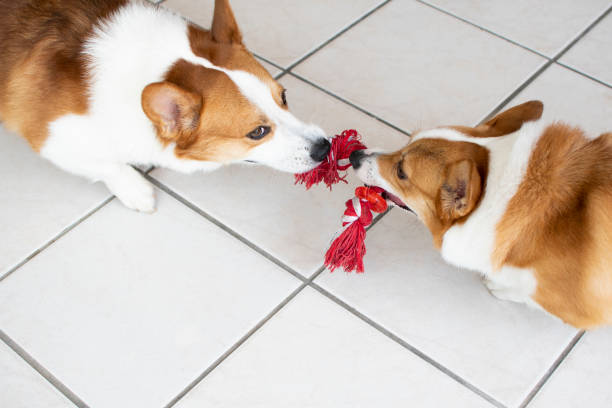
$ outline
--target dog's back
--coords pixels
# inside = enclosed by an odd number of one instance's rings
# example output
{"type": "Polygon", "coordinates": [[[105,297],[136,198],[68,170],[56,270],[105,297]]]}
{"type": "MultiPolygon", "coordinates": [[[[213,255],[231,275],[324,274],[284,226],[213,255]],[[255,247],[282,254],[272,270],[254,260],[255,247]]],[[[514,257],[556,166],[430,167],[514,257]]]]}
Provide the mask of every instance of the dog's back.
{"type": "Polygon", "coordinates": [[[560,124],[554,124],[545,130],[532,154],[526,174],[516,194],[509,203],[504,219],[499,223],[496,250],[493,257],[500,263],[533,270],[538,283],[534,299],[547,310],[576,326],[585,328],[612,323],[612,134],[606,134],[589,141],[579,129],[560,124]]]}
{"type": "Polygon", "coordinates": [[[91,32],[96,21],[125,4],[126,0],[0,0],[0,8],[4,11],[0,16],[0,117],[8,127],[24,135],[35,150],[39,150],[46,134],[46,125],[54,119],[67,113],[81,113],[87,109],[87,97],[83,83],[86,79],[86,61],[82,53],[84,41],[91,32]]]}

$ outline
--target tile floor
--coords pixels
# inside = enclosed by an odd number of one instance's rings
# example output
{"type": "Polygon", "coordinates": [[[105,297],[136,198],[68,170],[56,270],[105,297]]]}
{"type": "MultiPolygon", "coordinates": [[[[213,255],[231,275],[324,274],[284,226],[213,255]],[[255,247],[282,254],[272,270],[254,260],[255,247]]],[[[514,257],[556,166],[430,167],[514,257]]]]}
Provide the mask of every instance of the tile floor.
{"type": "MultiPolygon", "coordinates": [[[[393,209],[369,231],[365,275],[323,271],[322,256],[356,180],[331,192],[319,187],[307,193],[292,184],[292,176],[257,167],[229,167],[211,174],[187,176],[156,168],[149,176],[157,187],[158,211],[150,216],[126,210],[101,186],[67,175],[37,157],[18,136],[0,128],[0,231],[4,231],[0,247],[0,407],[268,407],[612,407],[612,328],[582,333],[534,310],[493,299],[473,274],[446,265],[432,248],[428,231],[413,218],[393,209]]],[[[359,128],[368,145],[393,148],[404,144],[411,129],[447,123],[475,124],[498,109],[534,98],[544,100],[548,118],[566,118],[595,135],[612,127],[612,0],[571,1],[397,0],[232,0],[247,44],[288,89],[292,111],[334,133],[346,128],[359,128]]],[[[213,0],[168,0],[159,2],[205,27],[210,22],[213,0]]]]}

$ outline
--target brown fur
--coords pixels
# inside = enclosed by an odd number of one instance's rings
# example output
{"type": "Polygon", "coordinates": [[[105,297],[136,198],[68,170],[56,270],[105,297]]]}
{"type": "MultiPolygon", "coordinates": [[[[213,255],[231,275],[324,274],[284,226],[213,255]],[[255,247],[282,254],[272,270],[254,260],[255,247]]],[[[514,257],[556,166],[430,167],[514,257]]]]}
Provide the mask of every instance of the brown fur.
{"type": "Polygon", "coordinates": [[[532,153],[526,174],[516,194],[509,203],[506,213],[498,225],[496,247],[493,255],[495,264],[499,266],[506,264],[534,270],[538,285],[534,299],[548,311],[577,327],[585,328],[612,323],[612,134],[607,134],[590,141],[586,138],[581,130],[561,124],[556,124],[547,128],[532,153]]]}
{"type": "Polygon", "coordinates": [[[0,0],[0,95],[0,117],[8,127],[22,134],[28,141],[34,150],[39,151],[47,138],[47,124],[60,116],[71,113],[81,114],[87,111],[86,61],[81,53],[84,41],[91,32],[93,24],[98,18],[104,17],[123,4],[127,0],[0,0]]]}
{"type": "MultiPolygon", "coordinates": [[[[156,126],[159,139],[164,143],[177,142],[175,153],[179,158],[221,162],[227,162],[245,157],[252,148],[274,138],[274,126],[268,118],[243,96],[235,84],[225,73],[181,60],[176,62],[167,73],[163,83],[149,85],[143,93],[142,103],[144,111],[156,126]],[[152,99],[158,94],[150,90],[165,88],[174,89],[176,111],[180,116],[174,119],[176,123],[187,123],[189,126],[170,126],[160,120],[160,113],[155,111],[156,102],[152,99]],[[272,129],[269,135],[257,142],[244,136],[258,126],[268,126],[272,129]]],[[[243,45],[241,35],[227,0],[216,0],[212,31],[208,31],[190,24],[188,34],[191,47],[194,54],[207,59],[217,66],[232,70],[240,70],[248,72],[256,76],[270,88],[273,98],[281,108],[288,109],[282,99],[283,87],[279,85],[243,45]]]]}
{"type": "MultiPolygon", "coordinates": [[[[395,188],[409,206],[417,211],[431,231],[436,247],[440,247],[445,232],[455,224],[464,222],[472,211],[476,209],[485,191],[488,172],[489,155],[487,149],[474,143],[449,141],[442,139],[423,139],[410,144],[398,152],[380,156],[378,160],[379,170],[383,178],[395,188]],[[408,176],[406,180],[399,180],[396,167],[402,162],[404,173],[408,176]],[[457,188],[462,184],[462,189],[457,188]]],[[[453,126],[451,128],[475,137],[496,137],[509,134],[519,129],[526,122],[539,119],[543,111],[543,104],[539,101],[530,101],[503,112],[476,128],[453,126]]]]}
{"type": "Polygon", "coordinates": [[[466,216],[478,206],[482,192],[486,189],[485,181],[487,177],[489,156],[487,149],[472,143],[450,141],[439,139],[423,139],[410,144],[396,153],[379,156],[378,163],[380,174],[401,196],[404,201],[419,214],[432,233],[436,247],[441,247],[443,234],[453,225],[464,221],[466,216]],[[407,178],[399,179],[397,168],[400,164],[407,178]]]}
{"type": "MultiPolygon", "coordinates": [[[[181,108],[184,116],[177,121],[186,121],[190,125],[166,130],[163,125],[158,125],[158,136],[165,142],[178,141],[175,152],[178,157],[198,160],[212,160],[220,162],[229,161],[246,156],[250,149],[269,139],[272,135],[256,142],[244,136],[256,127],[262,125],[270,126],[274,131],[274,125],[244,97],[231,79],[225,74],[219,71],[195,65],[185,61],[178,61],[167,74],[165,83],[177,88],[192,101],[192,105],[181,108]],[[196,122],[186,117],[193,109],[197,109],[196,122]]],[[[143,97],[143,107],[154,123],[158,123],[148,105],[151,102],[146,88],[143,97]]]]}
{"type": "MultiPolygon", "coordinates": [[[[84,44],[96,22],[107,17],[128,0],[0,0],[0,8],[4,11],[0,15],[0,117],[8,127],[22,134],[36,151],[40,151],[48,135],[48,124],[66,114],[85,114],[88,109],[88,61],[82,53],[84,44]]],[[[176,155],[182,158],[226,162],[246,156],[250,149],[274,137],[274,127],[265,116],[243,96],[226,74],[182,61],[178,61],[169,70],[163,82],[149,85],[142,93],[142,108],[156,127],[159,140],[165,145],[176,141],[176,155]],[[270,126],[273,130],[265,138],[255,141],[244,136],[259,126],[270,126]]],[[[207,31],[190,24],[188,34],[191,47],[195,54],[208,59],[216,65],[229,69],[246,71],[256,76],[270,87],[273,98],[280,107],[287,108],[282,99],[283,89],[242,44],[242,38],[228,0],[216,0],[212,31],[207,31]]]]}
{"type": "MultiPolygon", "coordinates": [[[[526,174],[498,225],[492,261],[497,269],[505,265],[532,270],[538,283],[534,300],[551,313],[579,328],[589,328],[612,323],[612,132],[589,141],[580,129],[561,124],[555,124],[545,129],[531,154],[526,174]]],[[[380,175],[398,192],[406,204],[416,210],[432,233],[435,245],[439,248],[445,232],[456,223],[465,221],[477,206],[484,191],[489,158],[487,149],[473,143],[433,139],[420,139],[393,154],[379,156],[378,161],[380,175]],[[400,163],[407,179],[398,177],[397,167],[400,163]]],[[[508,110],[476,128],[451,127],[465,134],[476,137],[498,137],[520,130],[523,123],[541,118],[543,107],[540,101],[532,101],[508,110]]]]}

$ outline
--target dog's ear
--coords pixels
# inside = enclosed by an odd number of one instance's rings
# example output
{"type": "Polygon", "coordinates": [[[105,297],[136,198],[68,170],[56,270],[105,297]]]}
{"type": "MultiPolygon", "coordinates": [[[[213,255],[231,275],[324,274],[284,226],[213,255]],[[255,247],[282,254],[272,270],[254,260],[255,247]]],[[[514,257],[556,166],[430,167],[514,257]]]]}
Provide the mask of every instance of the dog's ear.
{"type": "Polygon", "coordinates": [[[142,91],[142,107],[144,112],[157,128],[161,138],[169,142],[176,142],[178,147],[186,147],[193,142],[196,134],[194,131],[198,127],[203,101],[200,95],[186,90],[170,82],[160,82],[150,84],[142,91]]]}
{"type": "Polygon", "coordinates": [[[211,31],[212,38],[217,42],[221,43],[236,44],[242,43],[242,36],[239,29],[232,10],[229,4],[229,0],[215,0],[215,5],[211,31]]]}
{"type": "Polygon", "coordinates": [[[541,118],[543,111],[543,104],[541,101],[533,100],[511,108],[501,113],[484,123],[474,128],[464,127],[452,127],[459,131],[474,137],[494,137],[506,135],[514,132],[520,129],[525,122],[534,121],[541,118]]]}
{"type": "Polygon", "coordinates": [[[471,212],[475,207],[481,195],[481,178],[474,160],[466,159],[448,165],[446,169],[446,174],[442,185],[438,193],[437,208],[440,218],[446,221],[451,221],[465,216],[471,212]]]}

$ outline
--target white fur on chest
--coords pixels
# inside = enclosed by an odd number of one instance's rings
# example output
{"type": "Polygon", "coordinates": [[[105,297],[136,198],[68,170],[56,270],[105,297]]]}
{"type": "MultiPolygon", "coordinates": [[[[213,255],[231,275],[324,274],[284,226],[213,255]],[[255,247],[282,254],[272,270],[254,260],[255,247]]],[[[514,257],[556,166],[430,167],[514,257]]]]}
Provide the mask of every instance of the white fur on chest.
{"type": "MultiPolygon", "coordinates": [[[[545,126],[542,121],[525,123],[520,130],[510,135],[492,138],[475,138],[466,136],[450,129],[443,129],[442,135],[437,137],[452,140],[460,140],[479,144],[487,148],[490,154],[488,175],[485,193],[478,207],[468,218],[465,223],[451,227],[444,235],[441,250],[441,254],[446,261],[457,266],[477,271],[488,276],[493,272],[491,257],[496,239],[496,228],[505,213],[509,202],[515,194],[524,176],[532,152],[545,126]]],[[[440,128],[434,134],[441,135],[440,128]]],[[[420,138],[428,135],[419,135],[420,138]]]]}

